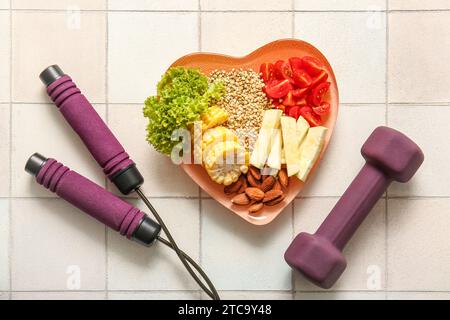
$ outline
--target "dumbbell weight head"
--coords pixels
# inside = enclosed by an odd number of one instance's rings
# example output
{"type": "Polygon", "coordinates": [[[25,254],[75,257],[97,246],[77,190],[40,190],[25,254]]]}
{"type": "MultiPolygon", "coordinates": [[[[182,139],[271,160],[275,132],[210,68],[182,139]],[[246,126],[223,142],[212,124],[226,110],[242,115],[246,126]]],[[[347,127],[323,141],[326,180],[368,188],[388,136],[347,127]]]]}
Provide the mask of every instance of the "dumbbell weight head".
{"type": "Polygon", "coordinates": [[[375,129],[361,148],[361,152],[367,163],[383,170],[385,174],[393,180],[400,182],[408,182],[416,172],[424,160],[424,156],[420,148],[412,140],[402,133],[389,127],[382,126],[375,129]]]}
{"type": "Polygon", "coordinates": [[[298,234],[285,253],[285,260],[291,267],[298,270],[312,282],[318,286],[325,288],[330,288],[340,276],[345,269],[347,264],[345,258],[339,249],[327,239],[316,235],[312,235],[305,232],[298,234]]]}

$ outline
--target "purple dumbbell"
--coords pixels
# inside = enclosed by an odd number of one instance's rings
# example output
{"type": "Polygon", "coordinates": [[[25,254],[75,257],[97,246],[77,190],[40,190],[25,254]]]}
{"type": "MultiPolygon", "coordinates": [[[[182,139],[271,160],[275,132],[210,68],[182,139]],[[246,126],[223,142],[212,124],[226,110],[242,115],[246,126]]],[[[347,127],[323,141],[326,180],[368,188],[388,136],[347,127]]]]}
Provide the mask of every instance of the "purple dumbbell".
{"type": "Polygon", "coordinates": [[[45,157],[35,152],[28,160],[25,167],[25,170],[36,177],[37,182],[78,208],[128,238],[136,241],[147,246],[151,245],[158,236],[161,228],[159,224],[154,221],[144,213],[98,185],[53,159],[45,157]]]}
{"type": "Polygon", "coordinates": [[[393,129],[386,127],[377,127],[362,146],[361,152],[366,161],[366,163],[318,229],[315,234],[301,233],[296,237],[286,251],[284,256],[287,263],[317,285],[323,288],[330,288],[337,280],[346,268],[346,261],[341,252],[359,226],[385,191],[392,181],[405,182],[411,179],[424,160],[424,156],[420,148],[405,135],[393,129]]]}
{"type": "Polygon", "coordinates": [[[39,76],[42,81],[47,87],[47,93],[58,108],[64,117],[74,130],[80,137],[92,155],[102,168],[105,174],[117,187],[124,194],[128,194],[143,184],[144,180],[134,163],[129,157],[122,146],[89,102],[69,76],[65,74],[57,65],[52,65],[45,69],[39,76]]]}

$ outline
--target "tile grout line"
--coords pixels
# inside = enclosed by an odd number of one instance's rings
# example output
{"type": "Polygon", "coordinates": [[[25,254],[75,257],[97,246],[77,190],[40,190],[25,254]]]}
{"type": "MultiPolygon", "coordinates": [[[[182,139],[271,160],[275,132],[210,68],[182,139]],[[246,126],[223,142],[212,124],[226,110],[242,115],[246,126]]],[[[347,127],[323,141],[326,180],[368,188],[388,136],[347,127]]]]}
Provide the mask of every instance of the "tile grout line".
{"type": "MultiPolygon", "coordinates": [[[[450,196],[424,196],[410,195],[400,196],[390,195],[389,199],[415,200],[438,199],[450,199],[450,196]]],[[[147,198],[152,199],[175,199],[196,200],[200,199],[205,200],[209,200],[214,198],[206,196],[198,196],[147,196],[147,198]]],[[[0,199],[21,199],[26,200],[39,199],[43,199],[56,200],[61,198],[52,196],[18,196],[10,197],[6,196],[4,197],[0,197],[0,199]]],[[[307,199],[336,199],[342,197],[338,195],[313,195],[311,196],[299,196],[295,197],[296,200],[307,199]]],[[[117,195],[122,199],[128,200],[135,199],[140,199],[137,197],[126,196],[117,195]]],[[[387,198],[384,195],[383,198],[387,198]]]]}
{"type": "MultiPolygon", "coordinates": [[[[295,236],[295,203],[296,199],[294,198],[291,203],[292,203],[291,208],[291,240],[292,242],[295,236]]],[[[294,301],[295,297],[296,290],[295,281],[295,274],[293,269],[291,267],[290,273],[291,271],[291,290],[292,298],[294,301]]]]}
{"type": "MultiPolygon", "coordinates": [[[[147,198],[152,199],[182,199],[193,200],[201,198],[198,196],[154,196],[146,195],[147,198]]],[[[60,197],[51,195],[49,196],[24,196],[4,197],[0,197],[0,199],[4,199],[2,198],[9,199],[7,198],[16,199],[61,199],[60,197]]],[[[139,197],[135,196],[126,196],[119,194],[114,194],[117,196],[122,199],[139,199],[139,197]]],[[[201,197],[203,199],[211,199],[206,197],[205,197],[201,197]]]]}
{"type": "MultiPolygon", "coordinates": [[[[202,257],[203,255],[202,239],[203,227],[202,202],[201,193],[201,189],[199,185],[198,188],[198,202],[199,222],[198,220],[199,231],[198,246],[199,244],[198,257],[198,262],[201,267],[203,267],[202,263],[203,261],[202,257]]],[[[197,31],[198,33],[198,51],[201,52],[202,50],[202,27],[201,0],[198,0],[198,27],[197,31]]],[[[199,301],[202,297],[202,289],[200,288],[197,290],[198,294],[199,301]]]]}
{"type": "Polygon", "coordinates": [[[8,226],[9,230],[8,239],[9,240],[8,247],[8,257],[9,261],[8,265],[9,269],[9,300],[13,299],[12,298],[12,265],[13,247],[12,218],[12,175],[13,177],[12,167],[12,123],[13,125],[12,118],[13,111],[12,98],[13,91],[12,86],[12,76],[13,72],[12,63],[12,57],[13,53],[12,46],[13,41],[12,39],[13,35],[12,16],[12,0],[10,0],[9,17],[9,24],[10,22],[9,31],[9,37],[10,35],[9,44],[10,45],[9,52],[10,55],[9,60],[10,65],[9,68],[10,73],[9,78],[10,85],[9,92],[10,95],[9,100],[9,164],[9,198],[8,202],[9,206],[8,210],[9,216],[8,226]]]}
{"type": "MultiPolygon", "coordinates": [[[[109,61],[108,57],[109,53],[109,13],[108,10],[105,14],[105,79],[104,77],[105,85],[105,96],[104,98],[106,106],[105,115],[107,125],[109,126],[109,85],[108,81],[109,77],[108,71],[109,69],[108,67],[109,61]]],[[[105,282],[105,299],[109,301],[109,276],[108,272],[109,268],[108,251],[108,228],[105,224],[104,228],[105,232],[104,238],[105,244],[105,278],[104,276],[105,282]]],[[[105,175],[105,187],[107,190],[108,181],[105,175]]],[[[106,0],[106,9],[109,9],[109,0],[106,0]]]]}
{"type": "MultiPolygon", "coordinates": [[[[113,289],[109,292],[120,293],[163,293],[186,292],[195,293],[199,291],[196,289],[159,289],[155,290],[151,289],[113,289]]],[[[311,290],[295,290],[296,293],[340,293],[344,292],[357,293],[379,293],[384,290],[346,289],[339,289],[319,290],[321,289],[311,290]]],[[[13,290],[10,292],[21,293],[56,293],[60,292],[69,293],[90,293],[105,292],[101,289],[81,290],[60,290],[57,289],[53,290],[13,290]]],[[[239,290],[217,290],[221,292],[245,292],[284,293],[290,293],[291,290],[283,289],[278,290],[274,289],[261,290],[255,289],[243,289],[239,290]]],[[[388,293],[449,293],[449,291],[443,290],[392,290],[388,293]]],[[[0,291],[4,293],[9,291],[0,291]]]]}
{"type": "MultiPolygon", "coordinates": [[[[190,293],[194,293],[198,292],[198,289],[113,289],[109,292],[120,293],[170,293],[179,292],[184,293],[188,292],[190,293]]],[[[69,293],[98,293],[105,291],[101,289],[81,290],[71,290],[67,289],[63,290],[54,289],[56,290],[14,290],[11,292],[22,293],[56,293],[60,292],[69,293]]],[[[273,289],[263,290],[259,290],[246,289],[242,290],[217,290],[223,292],[259,292],[284,293],[288,293],[291,291],[285,289],[277,290],[273,289]]],[[[364,292],[368,290],[359,290],[364,292]]],[[[436,292],[435,290],[430,292],[436,292]]],[[[356,291],[360,292],[357,290],[352,290],[356,291]]],[[[5,292],[4,290],[0,292],[5,292]]]]}
{"type": "MultiPolygon", "coordinates": [[[[368,12],[384,12],[387,11],[382,9],[378,10],[374,9],[375,10],[306,10],[284,9],[264,9],[260,10],[256,9],[231,9],[215,10],[207,9],[200,11],[211,13],[288,13],[292,11],[296,12],[315,13],[320,13],[324,12],[327,13],[368,12]]],[[[183,9],[179,10],[149,9],[80,9],[80,12],[85,13],[111,12],[128,13],[188,13],[199,12],[201,9],[183,9]]],[[[11,11],[32,13],[35,12],[44,12],[57,13],[66,12],[66,9],[48,8],[16,8],[11,11]]],[[[450,9],[442,9],[428,10],[425,9],[421,10],[391,10],[400,12],[427,11],[450,11],[450,9]]],[[[10,9],[0,9],[0,11],[7,11],[10,9]]]]}
{"type": "MultiPolygon", "coordinates": [[[[295,0],[291,0],[291,38],[295,38],[295,0]]],[[[295,196],[291,203],[291,241],[292,241],[295,235],[295,225],[294,221],[295,205],[295,200],[296,202],[295,196]]],[[[293,301],[295,298],[295,276],[294,272],[291,267],[290,273],[291,275],[291,297],[293,301]]]]}
{"type": "MultiPolygon", "coordinates": [[[[375,10],[377,9],[369,10],[294,10],[294,12],[311,13],[362,13],[381,12],[406,13],[415,13],[419,12],[424,13],[431,13],[450,12],[450,8],[442,9],[395,9],[389,10],[383,9],[375,10]]],[[[128,13],[188,13],[199,12],[199,10],[191,10],[187,9],[181,10],[153,10],[149,9],[147,10],[119,9],[80,9],[80,12],[85,13],[111,12],[128,13]]],[[[282,10],[245,10],[202,10],[203,12],[214,13],[284,13],[293,11],[288,9],[282,10]]],[[[66,9],[48,9],[28,8],[6,9],[0,9],[0,12],[4,11],[23,12],[46,12],[57,13],[66,12],[66,9]]]]}
{"type": "MultiPolygon", "coordinates": [[[[412,107],[435,106],[444,107],[450,107],[450,102],[397,102],[389,102],[388,104],[392,106],[397,106],[401,107],[405,106],[412,107]]],[[[349,107],[369,106],[384,105],[386,104],[386,102],[348,102],[342,101],[344,102],[340,102],[340,106],[349,107]]],[[[52,105],[49,103],[44,101],[40,102],[36,101],[31,102],[19,101],[11,101],[11,105],[52,105]]],[[[109,102],[108,105],[142,105],[142,103],[136,102],[109,102]]],[[[93,106],[101,105],[105,105],[107,102],[92,102],[93,106]]],[[[7,102],[3,102],[6,104],[7,102]]]]}
{"type": "MultiPolygon", "coordinates": [[[[389,99],[389,10],[389,0],[386,0],[385,26],[385,125],[388,126],[389,99]]],[[[385,200],[384,198],[385,206],[385,232],[384,239],[385,243],[384,247],[385,251],[385,264],[384,285],[385,299],[387,299],[388,293],[388,249],[388,230],[389,226],[388,221],[388,206],[389,194],[387,188],[385,195],[385,200]]]]}

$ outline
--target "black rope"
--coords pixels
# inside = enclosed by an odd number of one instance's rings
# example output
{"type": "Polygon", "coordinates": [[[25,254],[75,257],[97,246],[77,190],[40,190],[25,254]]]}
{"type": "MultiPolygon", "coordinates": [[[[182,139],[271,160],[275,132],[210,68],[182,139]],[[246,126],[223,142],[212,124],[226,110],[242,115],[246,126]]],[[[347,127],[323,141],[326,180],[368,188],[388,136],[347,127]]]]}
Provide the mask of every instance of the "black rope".
{"type": "Polygon", "coordinates": [[[151,204],[140,188],[135,189],[135,191],[144,202],[148,208],[152,213],[160,225],[166,235],[168,240],[158,236],[157,240],[164,244],[170,248],[175,252],[186,269],[192,277],[208,296],[215,300],[220,300],[218,293],[211,281],[206,274],[196,262],[178,247],[175,241],[164,222],[160,216],[151,204]],[[197,276],[191,267],[188,262],[198,271],[201,276],[205,281],[207,286],[203,283],[201,279],[197,276]]]}

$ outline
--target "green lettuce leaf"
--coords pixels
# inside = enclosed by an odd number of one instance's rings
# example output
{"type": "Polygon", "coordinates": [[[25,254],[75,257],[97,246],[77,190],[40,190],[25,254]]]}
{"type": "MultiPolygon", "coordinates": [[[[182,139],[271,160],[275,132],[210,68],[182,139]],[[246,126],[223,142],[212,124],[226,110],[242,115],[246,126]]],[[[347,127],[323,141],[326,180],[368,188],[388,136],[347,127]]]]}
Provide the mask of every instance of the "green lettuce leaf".
{"type": "Polygon", "coordinates": [[[169,69],[163,76],[157,86],[157,96],[150,96],[145,101],[145,106],[143,110],[144,116],[148,118],[147,133],[147,140],[157,151],[169,156],[173,148],[179,141],[174,141],[170,138],[175,129],[186,128],[191,124],[200,119],[200,114],[206,111],[209,106],[223,96],[225,89],[222,83],[209,83],[208,78],[197,69],[178,67],[174,67],[169,69]]]}

